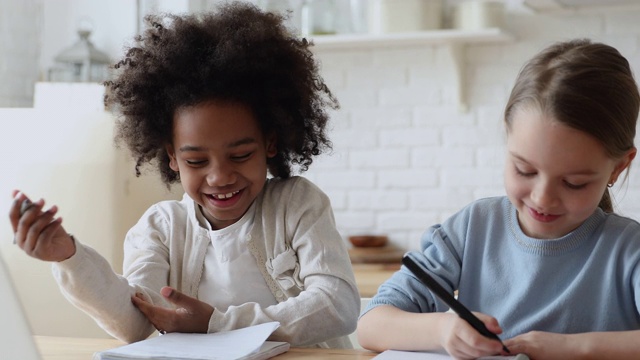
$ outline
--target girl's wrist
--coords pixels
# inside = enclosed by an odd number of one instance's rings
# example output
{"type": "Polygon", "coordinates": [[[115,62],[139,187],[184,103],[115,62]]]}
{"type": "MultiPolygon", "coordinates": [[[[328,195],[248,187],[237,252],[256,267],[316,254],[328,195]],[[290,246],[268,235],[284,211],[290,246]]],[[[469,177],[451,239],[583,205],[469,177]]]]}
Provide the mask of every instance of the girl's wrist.
{"type": "Polygon", "coordinates": [[[70,254],[62,259],[62,260],[57,261],[60,262],[65,261],[69,259],[73,256],[74,256],[77,250],[76,245],[76,241],[74,235],[70,233],[67,233],[67,234],[70,239],[71,243],[70,249],[70,254]]]}

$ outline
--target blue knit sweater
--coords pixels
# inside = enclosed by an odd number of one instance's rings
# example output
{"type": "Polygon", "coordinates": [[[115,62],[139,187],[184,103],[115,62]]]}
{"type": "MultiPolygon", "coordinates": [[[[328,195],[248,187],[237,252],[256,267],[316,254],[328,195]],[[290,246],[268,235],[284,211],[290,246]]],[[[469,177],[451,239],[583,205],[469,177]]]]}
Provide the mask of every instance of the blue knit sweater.
{"type": "MultiPolygon", "coordinates": [[[[616,331],[640,329],[640,224],[631,219],[597,210],[579,228],[559,239],[544,240],[527,237],[518,225],[516,210],[505,196],[477,200],[441,224],[430,227],[421,238],[421,252],[416,254],[422,265],[449,291],[459,290],[458,299],[472,311],[477,311],[496,317],[504,331],[501,337],[505,339],[534,330],[562,333],[575,333],[595,331],[616,331]]],[[[444,312],[449,308],[438,299],[404,267],[381,286],[363,313],[379,305],[388,304],[409,312],[444,312]]]]}

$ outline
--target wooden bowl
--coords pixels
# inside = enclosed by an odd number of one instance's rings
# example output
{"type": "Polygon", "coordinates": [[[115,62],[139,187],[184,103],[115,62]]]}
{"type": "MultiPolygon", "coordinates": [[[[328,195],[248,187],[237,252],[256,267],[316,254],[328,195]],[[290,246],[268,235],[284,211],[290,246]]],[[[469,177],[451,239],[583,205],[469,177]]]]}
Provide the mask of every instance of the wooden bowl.
{"type": "Polygon", "coordinates": [[[388,237],[384,235],[377,236],[375,235],[355,235],[353,236],[349,236],[349,240],[354,247],[381,247],[386,245],[388,241],[388,237]]]}

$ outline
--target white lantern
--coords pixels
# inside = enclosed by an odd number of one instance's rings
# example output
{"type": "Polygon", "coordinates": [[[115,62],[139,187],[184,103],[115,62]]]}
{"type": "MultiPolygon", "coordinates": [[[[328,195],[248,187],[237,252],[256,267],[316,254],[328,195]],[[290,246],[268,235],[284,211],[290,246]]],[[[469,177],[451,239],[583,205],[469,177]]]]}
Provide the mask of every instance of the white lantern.
{"type": "Polygon", "coordinates": [[[102,82],[108,79],[110,59],[105,53],[95,48],[89,39],[91,31],[86,29],[79,29],[78,34],[80,38],[76,43],[63,51],[54,58],[55,62],[55,66],[49,70],[49,80],[55,82],[102,82]]]}

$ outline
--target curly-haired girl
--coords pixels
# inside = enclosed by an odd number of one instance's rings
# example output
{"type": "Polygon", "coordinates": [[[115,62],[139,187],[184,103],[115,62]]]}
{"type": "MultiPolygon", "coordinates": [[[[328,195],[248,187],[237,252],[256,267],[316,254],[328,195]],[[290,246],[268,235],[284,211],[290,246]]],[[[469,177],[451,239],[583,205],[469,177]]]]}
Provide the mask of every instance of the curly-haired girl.
{"type": "Polygon", "coordinates": [[[306,40],[293,37],[284,26],[281,16],[262,12],[250,4],[234,3],[220,6],[215,13],[179,16],[166,14],[146,17],[148,27],[116,65],[115,79],[107,82],[106,104],[119,113],[115,138],[128,147],[136,161],[137,174],[145,164],[155,166],[165,184],[180,182],[186,193],[181,201],[164,201],[151,206],[126,236],[123,276],[116,275],[103,257],[65,232],[55,206],[45,211],[43,199],[21,212],[27,196],[15,191],[10,217],[18,246],[35,258],[55,262],[54,272],[65,297],[96,320],[110,334],[129,343],[146,338],[156,329],[168,332],[219,332],[277,320],[282,324],[270,338],[300,346],[351,347],[346,335],[355,330],[359,307],[359,297],[345,244],[336,229],[328,196],[303,177],[291,176],[295,166],[304,172],[312,162],[312,157],[331,147],[324,129],[328,120],[325,108],[337,108],[337,102],[322,80],[306,40]]]}

